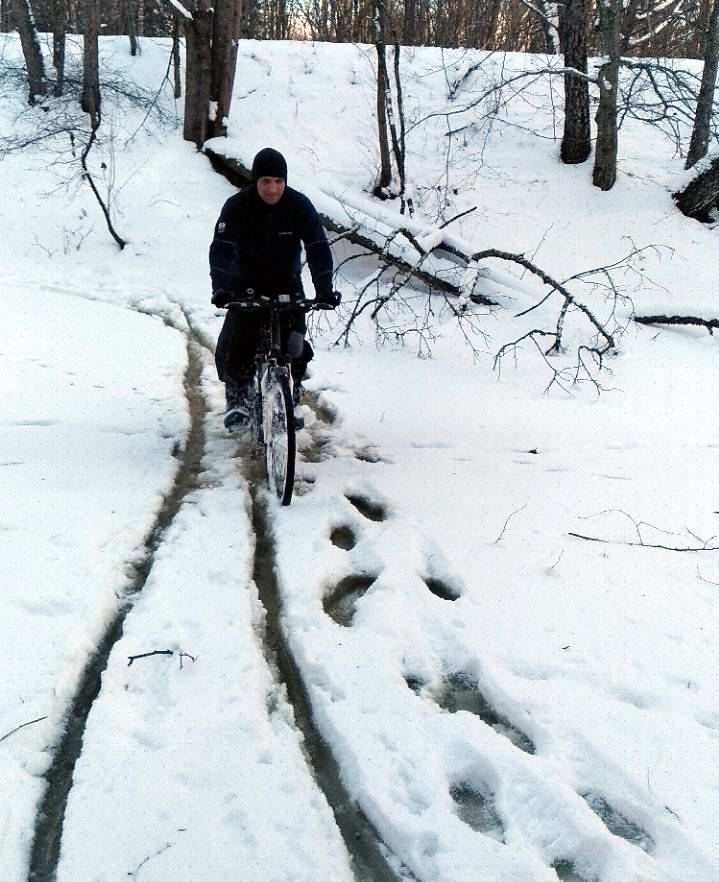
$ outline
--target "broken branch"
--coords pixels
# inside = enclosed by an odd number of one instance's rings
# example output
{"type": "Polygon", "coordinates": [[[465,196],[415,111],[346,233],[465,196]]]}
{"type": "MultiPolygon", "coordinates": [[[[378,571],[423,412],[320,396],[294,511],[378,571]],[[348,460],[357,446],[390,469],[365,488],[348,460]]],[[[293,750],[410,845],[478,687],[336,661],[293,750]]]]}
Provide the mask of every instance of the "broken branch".
{"type": "Polygon", "coordinates": [[[4,742],[14,734],[24,728],[44,720],[47,719],[47,715],[21,724],[8,732],[0,738],[0,743],[4,742]]]}

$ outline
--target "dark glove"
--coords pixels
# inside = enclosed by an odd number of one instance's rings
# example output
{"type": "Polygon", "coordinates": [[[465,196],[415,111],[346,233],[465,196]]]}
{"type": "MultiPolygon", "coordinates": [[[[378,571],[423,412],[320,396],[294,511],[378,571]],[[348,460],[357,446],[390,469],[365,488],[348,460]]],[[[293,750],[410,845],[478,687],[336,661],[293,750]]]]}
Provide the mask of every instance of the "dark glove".
{"type": "Polygon", "coordinates": [[[233,298],[233,294],[225,289],[219,288],[212,292],[211,303],[220,308],[225,308],[229,302],[231,302],[233,298]]]}
{"type": "Polygon", "coordinates": [[[334,309],[341,303],[341,293],[337,291],[327,290],[316,291],[315,298],[315,303],[320,307],[324,309],[334,309]]]}

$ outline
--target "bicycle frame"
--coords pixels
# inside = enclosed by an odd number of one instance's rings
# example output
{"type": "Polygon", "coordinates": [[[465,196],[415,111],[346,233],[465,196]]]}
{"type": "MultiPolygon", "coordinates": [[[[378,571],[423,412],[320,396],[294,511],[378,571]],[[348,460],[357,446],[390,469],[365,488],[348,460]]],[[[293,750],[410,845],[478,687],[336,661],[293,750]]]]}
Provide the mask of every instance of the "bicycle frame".
{"type": "Polygon", "coordinates": [[[299,310],[307,312],[318,307],[311,301],[293,300],[291,295],[280,295],[277,299],[263,298],[232,302],[228,306],[255,312],[259,311],[267,313],[260,330],[255,358],[255,369],[253,379],[254,400],[252,408],[252,427],[257,445],[264,455],[268,485],[284,505],[289,505],[293,489],[296,449],[294,411],[292,396],[293,381],[290,368],[291,358],[282,348],[281,314],[299,310]]]}

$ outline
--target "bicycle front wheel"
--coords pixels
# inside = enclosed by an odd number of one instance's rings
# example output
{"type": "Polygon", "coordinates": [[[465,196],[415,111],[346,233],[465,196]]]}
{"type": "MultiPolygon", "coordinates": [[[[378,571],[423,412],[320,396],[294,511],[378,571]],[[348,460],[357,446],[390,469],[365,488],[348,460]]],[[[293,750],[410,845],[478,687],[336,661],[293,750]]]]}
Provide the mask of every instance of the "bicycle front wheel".
{"type": "Polygon", "coordinates": [[[288,377],[285,373],[271,371],[263,396],[263,419],[265,460],[268,485],[283,505],[290,505],[294,482],[296,447],[294,412],[288,377]]]}

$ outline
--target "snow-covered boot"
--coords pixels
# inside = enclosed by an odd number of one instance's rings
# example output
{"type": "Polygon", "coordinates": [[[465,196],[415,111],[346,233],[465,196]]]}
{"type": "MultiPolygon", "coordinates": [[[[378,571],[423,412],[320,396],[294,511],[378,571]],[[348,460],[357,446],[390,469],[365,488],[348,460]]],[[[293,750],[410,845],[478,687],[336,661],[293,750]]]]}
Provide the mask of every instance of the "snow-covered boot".
{"type": "Polygon", "coordinates": [[[226,429],[232,432],[241,431],[249,425],[250,417],[250,409],[247,391],[247,387],[231,381],[226,381],[225,386],[227,407],[224,418],[224,424],[226,429]]]}

